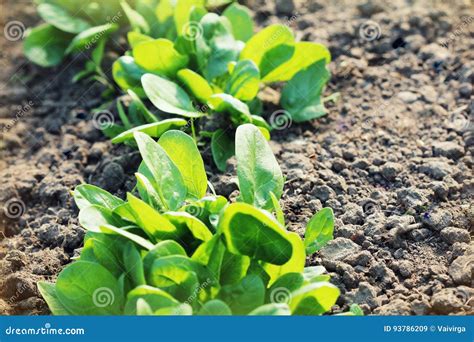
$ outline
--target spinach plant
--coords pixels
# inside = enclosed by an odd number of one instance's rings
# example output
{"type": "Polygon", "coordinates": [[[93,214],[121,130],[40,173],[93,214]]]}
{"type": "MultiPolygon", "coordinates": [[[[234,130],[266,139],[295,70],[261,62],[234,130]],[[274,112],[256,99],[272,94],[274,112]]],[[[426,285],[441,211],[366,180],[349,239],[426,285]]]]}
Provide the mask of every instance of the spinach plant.
{"type": "Polygon", "coordinates": [[[161,135],[157,142],[143,132],[134,132],[133,136],[142,156],[143,160],[136,174],[136,190],[124,200],[92,185],[80,185],[73,192],[76,203],[80,209],[79,222],[87,231],[81,256],[61,272],[55,283],[40,282],[38,287],[54,315],[320,315],[330,310],[338,298],[339,290],[328,281],[329,277],[322,266],[305,266],[306,257],[320,248],[332,237],[334,222],[332,210],[326,207],[309,220],[304,240],[297,234],[286,229],[283,212],[279,204],[284,182],[281,170],[265,138],[259,129],[250,123],[237,127],[236,141],[237,174],[241,196],[232,204],[224,197],[208,193],[208,183],[203,161],[194,140],[182,131],[170,130],[161,135]]]}
{"type": "MultiPolygon", "coordinates": [[[[325,45],[309,42],[296,42],[291,29],[285,25],[274,24],[253,35],[253,24],[250,12],[246,7],[235,3],[226,8],[222,15],[207,12],[204,0],[188,2],[178,2],[176,6],[164,11],[154,27],[160,28],[159,36],[137,24],[127,36],[131,50],[114,62],[113,75],[116,83],[125,91],[132,91],[139,98],[149,100],[157,110],[157,115],[161,117],[178,116],[188,120],[192,133],[196,136],[195,120],[200,119],[211,124],[201,126],[200,137],[211,137],[211,147],[215,163],[220,170],[224,172],[227,159],[234,154],[233,140],[235,127],[249,122],[260,128],[266,138],[270,139],[270,131],[275,124],[270,117],[270,124],[262,116],[262,103],[258,96],[259,90],[265,86],[284,83],[280,102],[288,121],[302,122],[320,117],[326,113],[321,93],[330,76],[326,66],[332,58],[325,45]]],[[[121,142],[133,139],[133,132],[140,131],[148,132],[161,124],[159,120],[155,122],[144,121],[139,127],[114,126],[113,135],[122,132],[113,142],[121,142]]]]}

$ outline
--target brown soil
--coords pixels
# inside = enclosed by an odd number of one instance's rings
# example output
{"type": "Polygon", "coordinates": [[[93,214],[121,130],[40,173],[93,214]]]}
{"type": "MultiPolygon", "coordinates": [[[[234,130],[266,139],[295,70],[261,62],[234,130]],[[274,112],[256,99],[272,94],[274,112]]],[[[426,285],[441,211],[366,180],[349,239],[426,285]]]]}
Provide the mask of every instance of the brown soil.
{"type": "MultiPolygon", "coordinates": [[[[471,240],[474,219],[473,194],[474,109],[472,98],[474,40],[472,32],[473,8],[461,1],[445,4],[423,1],[411,6],[403,1],[380,2],[324,1],[293,1],[256,1],[248,0],[257,21],[262,26],[277,22],[288,23],[296,30],[298,39],[322,42],[329,47],[333,56],[331,81],[325,95],[340,92],[340,100],[328,104],[329,115],[312,123],[300,124],[281,122],[273,134],[272,146],[287,178],[283,204],[290,229],[300,232],[313,213],[324,206],[332,207],[336,215],[335,240],[307,263],[325,265],[342,292],[336,312],[356,301],[367,314],[472,314],[474,250],[471,240]]],[[[81,246],[84,231],[77,223],[77,210],[68,191],[81,182],[97,184],[121,196],[133,187],[132,175],[139,161],[137,153],[125,146],[113,146],[93,124],[91,110],[101,104],[103,87],[97,84],[74,84],[70,81],[83,62],[84,55],[57,68],[45,70],[28,63],[22,55],[21,40],[12,41],[1,36],[0,122],[2,129],[0,171],[0,314],[43,314],[49,311],[35,289],[37,280],[53,280],[81,246]]],[[[37,22],[33,6],[23,2],[2,1],[0,21],[3,27],[14,19],[29,27],[37,22]]],[[[236,189],[232,165],[223,176],[209,167],[209,177],[220,193],[233,197],[236,189]]],[[[271,117],[278,108],[274,91],[264,91],[266,116],[271,117]]]]}

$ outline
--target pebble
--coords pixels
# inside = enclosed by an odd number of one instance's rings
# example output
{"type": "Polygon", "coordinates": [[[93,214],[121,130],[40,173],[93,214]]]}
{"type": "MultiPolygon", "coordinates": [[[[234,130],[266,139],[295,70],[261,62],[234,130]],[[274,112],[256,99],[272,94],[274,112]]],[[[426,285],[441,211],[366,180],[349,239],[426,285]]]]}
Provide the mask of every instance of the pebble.
{"type": "Polygon", "coordinates": [[[350,255],[360,250],[360,246],[356,244],[352,241],[346,238],[341,237],[337,237],[336,239],[330,241],[326,246],[321,249],[320,254],[322,258],[334,260],[340,260],[344,259],[350,255]]]}
{"type": "Polygon", "coordinates": [[[293,0],[276,0],[275,5],[276,3],[276,10],[278,14],[287,15],[292,15],[295,10],[295,6],[293,0]]]}
{"type": "Polygon", "coordinates": [[[464,156],[465,152],[464,153],[464,148],[458,144],[454,142],[448,141],[444,142],[438,142],[433,144],[433,150],[434,156],[444,156],[451,159],[457,159],[463,156],[464,156]]]}
{"type": "Polygon", "coordinates": [[[398,163],[391,162],[387,162],[387,163],[381,166],[380,169],[382,176],[389,181],[393,181],[399,175],[402,170],[402,165],[398,163]]]}
{"type": "Polygon", "coordinates": [[[334,197],[335,196],[335,192],[329,186],[325,185],[320,185],[322,186],[315,186],[312,191],[311,194],[313,196],[320,200],[320,201],[325,202],[334,197]]]}
{"type": "Polygon", "coordinates": [[[419,172],[423,173],[437,180],[442,180],[446,176],[452,173],[452,169],[450,165],[443,161],[438,158],[426,158],[423,163],[419,168],[419,172]]]}
{"type": "Polygon", "coordinates": [[[418,95],[412,92],[407,91],[403,91],[398,93],[397,97],[405,103],[408,104],[410,104],[414,102],[418,99],[418,95]]]}
{"type": "Polygon", "coordinates": [[[423,223],[431,229],[436,231],[440,231],[444,228],[449,226],[452,220],[452,215],[449,211],[445,210],[438,209],[430,212],[428,212],[421,216],[422,223],[423,223]]]}
{"type": "Polygon", "coordinates": [[[374,310],[375,315],[389,316],[398,315],[411,315],[411,308],[409,304],[405,301],[401,299],[395,299],[385,305],[381,306],[374,310]]]}
{"type": "Polygon", "coordinates": [[[449,244],[453,244],[456,242],[464,242],[468,243],[472,240],[468,231],[464,229],[453,227],[447,227],[443,229],[442,229],[440,233],[440,236],[449,244]]]}
{"type": "Polygon", "coordinates": [[[434,313],[445,315],[460,311],[464,304],[461,299],[455,288],[446,288],[437,292],[432,296],[431,301],[431,308],[434,313]]]}
{"type": "Polygon", "coordinates": [[[463,285],[467,285],[474,286],[473,278],[474,264],[474,255],[464,255],[466,256],[461,256],[454,260],[449,267],[448,271],[449,275],[453,278],[453,280],[456,284],[463,285]]]}

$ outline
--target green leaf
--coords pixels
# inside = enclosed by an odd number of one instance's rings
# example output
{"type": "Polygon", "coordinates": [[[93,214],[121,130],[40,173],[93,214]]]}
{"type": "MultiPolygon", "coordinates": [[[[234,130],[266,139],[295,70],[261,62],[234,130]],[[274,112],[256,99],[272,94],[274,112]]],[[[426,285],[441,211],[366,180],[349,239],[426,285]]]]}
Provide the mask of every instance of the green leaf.
{"type": "Polygon", "coordinates": [[[173,225],[189,230],[196,239],[203,241],[207,241],[212,238],[212,234],[205,224],[198,219],[191,215],[185,212],[168,212],[162,215],[167,218],[173,225]]]}
{"type": "Polygon", "coordinates": [[[71,314],[64,306],[60,301],[57,296],[56,291],[55,284],[44,282],[40,281],[42,282],[38,282],[38,289],[44,299],[48,305],[50,310],[53,315],[58,315],[63,316],[71,314]]]}
{"type": "Polygon", "coordinates": [[[287,304],[291,298],[291,293],[299,289],[304,283],[304,277],[299,273],[286,273],[273,282],[267,291],[267,295],[266,302],[277,303],[283,303],[287,304]]]}
{"type": "Polygon", "coordinates": [[[38,13],[43,20],[48,23],[52,25],[62,31],[72,33],[79,33],[90,28],[90,24],[86,21],[76,16],[69,14],[66,10],[55,4],[51,3],[41,3],[37,8],[38,13]]]}
{"type": "Polygon", "coordinates": [[[232,315],[232,312],[228,305],[222,301],[217,299],[214,299],[209,301],[205,303],[197,314],[197,315],[206,316],[225,316],[232,315]]]}
{"type": "Polygon", "coordinates": [[[290,308],[289,308],[288,304],[284,303],[273,303],[269,304],[266,304],[259,307],[250,312],[249,315],[274,316],[290,316],[291,314],[290,308]]]}
{"type": "Polygon", "coordinates": [[[103,25],[92,27],[82,32],[75,36],[68,46],[66,50],[66,54],[73,52],[77,52],[84,49],[90,49],[91,47],[99,42],[99,40],[105,39],[110,33],[114,32],[118,29],[118,25],[109,23],[103,25]]]}
{"type": "Polygon", "coordinates": [[[266,73],[262,80],[262,81],[266,83],[288,81],[298,72],[303,69],[304,69],[318,61],[324,60],[327,65],[331,60],[331,56],[329,50],[324,45],[311,42],[299,42],[294,45],[295,47],[292,57],[287,61],[280,63],[283,58],[277,55],[271,56],[265,55],[267,62],[272,63],[274,66],[271,71],[266,73]],[[267,59],[271,59],[271,61],[267,59]]]}
{"type": "Polygon", "coordinates": [[[119,217],[113,214],[112,210],[102,206],[94,204],[86,207],[80,210],[79,215],[79,222],[81,226],[90,231],[95,232],[100,232],[100,226],[109,224],[120,227],[124,225],[124,221],[121,221],[119,217]]]}
{"type": "Polygon", "coordinates": [[[279,67],[289,61],[293,57],[296,48],[296,44],[292,43],[287,44],[281,44],[276,46],[265,52],[265,53],[262,57],[259,67],[262,80],[266,80],[268,74],[272,73],[275,69],[279,69],[279,67]]]}
{"type": "Polygon", "coordinates": [[[177,255],[187,256],[185,251],[183,247],[178,243],[172,240],[164,240],[156,244],[153,249],[148,252],[143,259],[143,263],[147,280],[149,281],[151,274],[152,268],[154,261],[164,256],[177,255]]]}
{"type": "Polygon", "coordinates": [[[271,191],[277,198],[281,197],[283,189],[284,181],[281,170],[266,140],[258,128],[251,124],[247,124],[238,127],[236,134],[236,140],[239,144],[236,146],[237,168],[237,172],[239,181],[240,195],[240,199],[245,202],[264,209],[272,208],[272,200],[270,194],[271,191]]]}
{"type": "Polygon", "coordinates": [[[129,232],[127,230],[118,228],[111,225],[101,225],[100,227],[100,231],[107,234],[115,234],[125,238],[136,243],[137,244],[146,249],[151,250],[154,246],[152,243],[140,236],[129,232]]]}
{"type": "Polygon", "coordinates": [[[127,33],[127,39],[131,48],[133,49],[134,48],[138,45],[144,42],[147,42],[155,40],[151,37],[145,34],[140,33],[135,31],[131,31],[127,33]]]}
{"type": "Polygon", "coordinates": [[[126,15],[130,23],[132,29],[135,31],[141,32],[146,34],[149,33],[150,29],[148,24],[144,17],[138,12],[131,8],[126,1],[120,1],[120,4],[126,15]]]}
{"type": "Polygon", "coordinates": [[[252,122],[252,118],[247,105],[243,102],[228,94],[221,93],[223,94],[215,94],[210,97],[207,103],[209,107],[213,110],[217,112],[225,112],[230,114],[231,121],[236,125],[252,122]]]}
{"type": "Polygon", "coordinates": [[[317,118],[326,114],[326,110],[322,101],[321,96],[324,86],[329,79],[330,75],[325,66],[325,60],[320,60],[307,68],[297,73],[285,86],[282,91],[281,106],[291,114],[293,121],[298,122],[302,122],[317,118]]]}
{"type": "Polygon", "coordinates": [[[221,265],[220,274],[220,281],[222,285],[231,284],[235,283],[239,281],[244,278],[248,271],[250,266],[251,261],[249,257],[244,255],[239,255],[230,253],[227,249],[225,251],[221,265]]]}
{"type": "Polygon", "coordinates": [[[178,35],[186,34],[186,29],[190,22],[190,14],[193,7],[203,7],[206,1],[202,0],[177,0],[174,11],[174,20],[176,27],[176,31],[178,35]]]}
{"type": "Polygon", "coordinates": [[[354,303],[355,304],[351,304],[350,308],[350,312],[355,316],[364,316],[364,313],[362,309],[358,304],[354,303]]]}
{"type": "Polygon", "coordinates": [[[276,217],[278,221],[281,225],[285,227],[285,219],[284,214],[280,205],[279,201],[273,192],[270,192],[270,196],[272,201],[273,208],[275,211],[276,217]]]}
{"type": "Polygon", "coordinates": [[[304,244],[306,249],[306,254],[310,255],[321,249],[328,242],[333,239],[334,225],[334,217],[333,212],[331,208],[323,208],[316,214],[311,218],[306,227],[304,244]]]}
{"type": "Polygon", "coordinates": [[[235,155],[235,145],[234,140],[227,131],[225,131],[222,129],[217,129],[212,135],[211,142],[211,146],[212,156],[215,163],[217,167],[221,172],[225,172],[227,165],[227,160],[235,155]]]}
{"type": "Polygon", "coordinates": [[[228,63],[237,60],[241,46],[233,37],[230,24],[227,18],[218,15],[214,13],[208,13],[200,20],[200,29],[202,29],[202,34],[197,35],[195,41],[197,53],[197,60],[199,68],[203,73],[207,80],[210,81],[226,73],[228,63]]]}
{"type": "Polygon", "coordinates": [[[113,210],[125,202],[119,198],[100,188],[93,185],[87,184],[83,184],[76,187],[73,193],[74,198],[75,202],[79,209],[83,209],[89,206],[93,205],[97,205],[113,210]]]}
{"type": "Polygon", "coordinates": [[[145,275],[144,270],[143,262],[140,253],[133,243],[129,242],[124,249],[123,258],[124,265],[126,270],[128,270],[127,276],[131,281],[134,287],[141,285],[146,285],[145,275]]]}
{"type": "Polygon", "coordinates": [[[223,300],[231,309],[234,314],[239,315],[243,315],[247,314],[256,308],[264,304],[265,288],[261,279],[257,276],[253,275],[249,275],[242,279],[239,283],[223,286],[219,294],[219,299],[223,300]]]}
{"type": "Polygon", "coordinates": [[[99,264],[83,261],[78,261],[68,266],[59,274],[56,285],[56,293],[59,300],[68,311],[75,315],[117,315],[121,314],[122,299],[121,295],[121,291],[115,278],[108,270],[99,264]]]}
{"type": "Polygon", "coordinates": [[[131,105],[130,103],[129,111],[134,110],[140,115],[141,115],[146,122],[151,123],[161,121],[155,114],[151,113],[145,105],[140,98],[133,90],[130,89],[127,91],[132,100],[131,105]]]}
{"type": "Polygon", "coordinates": [[[81,261],[88,261],[100,264],[104,267],[116,277],[118,277],[125,272],[125,268],[123,264],[123,247],[126,240],[120,236],[101,233],[88,232],[85,239],[85,251],[84,259],[81,252],[81,261]]]}
{"type": "Polygon", "coordinates": [[[139,149],[145,164],[152,175],[157,187],[156,189],[163,203],[165,203],[170,210],[175,210],[181,206],[186,197],[187,191],[183,178],[179,170],[163,148],[151,138],[145,134],[140,132],[135,132],[134,135],[139,149]]]}
{"type": "Polygon", "coordinates": [[[112,72],[114,80],[119,86],[123,91],[132,90],[141,98],[145,98],[146,96],[144,91],[141,86],[141,77],[147,72],[136,64],[134,58],[130,56],[121,56],[114,62],[112,68],[112,72]]]}
{"type": "Polygon", "coordinates": [[[142,42],[133,48],[133,54],[136,64],[148,72],[156,73],[164,76],[171,77],[176,75],[177,71],[185,67],[188,62],[188,57],[180,54],[177,50],[175,50],[173,42],[169,40],[160,38],[155,40],[142,42]]]}
{"type": "Polygon", "coordinates": [[[219,223],[219,231],[223,233],[225,237],[227,247],[231,253],[246,255],[252,258],[270,263],[276,265],[283,265],[290,260],[293,252],[292,244],[289,235],[281,225],[275,220],[271,214],[266,211],[258,209],[246,203],[232,203],[224,211],[219,223]]]}
{"type": "Polygon", "coordinates": [[[308,283],[317,281],[326,273],[326,269],[322,266],[309,266],[304,268],[303,276],[306,283],[307,282],[308,283]]]}
{"type": "Polygon", "coordinates": [[[50,24],[43,24],[34,28],[28,32],[24,42],[24,52],[27,58],[33,62],[43,67],[49,67],[57,65],[63,60],[67,46],[72,37],[72,35],[61,31],[50,24]]]}
{"type": "Polygon", "coordinates": [[[155,315],[161,316],[159,315],[168,316],[190,316],[194,313],[193,312],[192,306],[186,303],[183,303],[176,306],[175,306],[164,308],[159,309],[154,312],[154,316],[155,315]]]}
{"type": "Polygon", "coordinates": [[[139,297],[136,303],[136,311],[138,316],[149,316],[153,315],[153,312],[149,304],[143,299],[139,297]]]}
{"type": "Polygon", "coordinates": [[[151,238],[156,240],[173,239],[177,239],[184,233],[174,225],[166,218],[153,208],[138,198],[129,193],[128,192],[127,198],[134,215],[137,225],[141,227],[147,234],[151,238]]]}
{"type": "Polygon", "coordinates": [[[340,292],[336,286],[327,282],[318,282],[309,284],[292,293],[289,305],[293,315],[320,315],[330,310],[333,305],[335,304],[340,292]]]}
{"type": "Polygon", "coordinates": [[[222,15],[226,17],[230,21],[235,39],[245,42],[249,40],[253,36],[254,24],[252,18],[252,13],[248,8],[237,3],[233,3],[232,5],[228,6],[222,15]]]}
{"type": "Polygon", "coordinates": [[[291,243],[293,252],[291,258],[284,264],[280,266],[269,264],[264,264],[264,268],[267,273],[270,277],[270,285],[278,278],[282,275],[289,273],[299,273],[303,272],[305,264],[306,257],[305,250],[303,242],[297,233],[289,232],[288,235],[288,239],[291,243]]]}
{"type": "Polygon", "coordinates": [[[192,95],[197,98],[200,102],[205,103],[213,93],[213,91],[207,80],[197,73],[189,69],[183,69],[177,72],[177,76],[178,78],[192,95]]]}
{"type": "Polygon", "coordinates": [[[205,115],[194,108],[190,98],[184,90],[175,83],[156,75],[146,74],[142,76],[142,84],[146,94],[155,107],[156,107],[162,111],[168,113],[181,115],[187,117],[196,118],[205,115]]]}
{"type": "Polygon", "coordinates": [[[253,60],[257,66],[260,66],[261,61],[265,53],[275,47],[281,44],[290,44],[294,42],[294,37],[292,31],[288,26],[281,24],[273,24],[260,31],[249,40],[246,44],[240,55],[240,60],[249,59],[253,60]]]}
{"type": "Polygon", "coordinates": [[[204,163],[196,144],[190,136],[181,131],[175,130],[166,132],[162,135],[158,142],[176,166],[181,174],[187,190],[187,199],[200,199],[206,195],[207,187],[207,177],[204,166],[204,163]]]}
{"type": "Polygon", "coordinates": [[[255,98],[257,94],[259,89],[260,79],[260,73],[258,68],[253,61],[249,60],[241,60],[234,66],[231,72],[231,76],[227,84],[226,93],[230,94],[240,100],[245,101],[250,101],[255,98]]]}
{"type": "Polygon", "coordinates": [[[145,133],[151,137],[158,138],[168,131],[176,128],[183,127],[187,125],[187,121],[183,119],[177,118],[170,118],[172,119],[167,119],[156,122],[138,126],[121,133],[112,139],[111,142],[115,144],[120,143],[134,139],[134,132],[140,132],[145,133]]]}
{"type": "Polygon", "coordinates": [[[143,285],[136,288],[129,292],[127,296],[127,300],[124,311],[126,315],[137,315],[137,303],[139,299],[145,300],[148,304],[153,312],[159,309],[174,306],[178,306],[180,303],[168,293],[160,289],[147,285],[143,285]]]}

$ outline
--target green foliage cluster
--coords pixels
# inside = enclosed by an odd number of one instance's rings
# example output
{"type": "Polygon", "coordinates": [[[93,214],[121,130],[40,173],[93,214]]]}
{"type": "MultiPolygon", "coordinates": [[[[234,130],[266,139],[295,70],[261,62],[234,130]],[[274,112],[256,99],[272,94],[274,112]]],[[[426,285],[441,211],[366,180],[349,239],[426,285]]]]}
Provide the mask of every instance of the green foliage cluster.
{"type": "Polygon", "coordinates": [[[166,131],[157,142],[141,131],[133,134],[143,159],[136,175],[136,190],[123,200],[95,186],[84,184],[74,189],[74,198],[80,210],[79,219],[81,225],[88,230],[80,257],[61,272],[55,284],[42,282],[38,286],[53,313],[59,315],[231,315],[319,315],[329,311],[338,298],[339,290],[328,281],[329,277],[322,266],[305,267],[306,257],[321,248],[333,235],[334,220],[331,208],[324,208],[308,221],[304,242],[298,234],[286,230],[284,216],[279,204],[284,182],[281,171],[261,131],[251,123],[238,126],[235,138],[240,141],[236,151],[240,196],[236,202],[230,204],[225,197],[207,194],[208,183],[202,160],[194,140],[182,131],[174,130],[166,131]]]}

